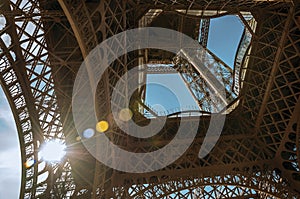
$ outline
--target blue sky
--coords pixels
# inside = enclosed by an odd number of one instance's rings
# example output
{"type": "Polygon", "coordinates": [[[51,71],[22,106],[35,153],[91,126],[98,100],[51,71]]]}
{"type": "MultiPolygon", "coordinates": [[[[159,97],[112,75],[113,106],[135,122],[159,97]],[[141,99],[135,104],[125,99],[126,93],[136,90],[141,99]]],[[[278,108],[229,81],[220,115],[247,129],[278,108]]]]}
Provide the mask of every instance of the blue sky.
{"type": "MultiPolygon", "coordinates": [[[[147,85],[146,96],[146,102],[153,107],[155,111],[161,112],[170,111],[170,113],[177,112],[176,110],[180,107],[184,110],[192,109],[188,107],[197,107],[196,103],[191,96],[188,90],[185,89],[184,83],[179,75],[180,74],[164,74],[162,75],[148,75],[147,80],[149,82],[158,82],[156,83],[152,83],[147,85]],[[154,106],[157,105],[163,105],[164,109],[160,106],[154,106]],[[179,105],[181,101],[181,106],[179,105]]],[[[159,115],[163,115],[160,112],[159,115]]]]}
{"type": "MultiPolygon", "coordinates": [[[[197,105],[195,101],[189,91],[187,91],[186,87],[183,81],[178,74],[170,74],[166,75],[148,75],[147,80],[152,82],[155,81],[161,83],[167,87],[156,84],[147,85],[146,96],[146,103],[152,107],[156,104],[160,104],[168,111],[172,113],[175,112],[171,110],[173,110],[180,107],[176,97],[183,98],[184,103],[182,109],[187,111],[187,107],[191,106],[193,110],[197,109],[197,105]],[[170,92],[166,87],[171,88],[173,88],[174,93],[170,92]]],[[[213,19],[211,21],[208,42],[207,48],[211,51],[228,65],[233,68],[236,51],[238,45],[243,31],[243,25],[236,16],[231,15],[213,19]]],[[[153,109],[160,111],[164,109],[158,107],[153,109]]]]}
{"type": "MultiPolygon", "coordinates": [[[[18,139],[16,129],[11,111],[1,88],[0,89],[0,165],[0,198],[6,198],[11,199],[18,198],[20,187],[21,160],[20,156],[18,139]]],[[[227,16],[211,20],[210,32],[209,33],[208,48],[230,66],[233,66],[234,59],[237,46],[243,30],[243,26],[236,16],[227,16]]],[[[163,105],[168,109],[177,108],[178,106],[174,94],[164,87],[152,84],[154,85],[148,87],[148,92],[153,98],[148,99],[149,104],[153,105],[158,103],[163,105]]],[[[175,74],[162,77],[161,75],[149,77],[169,87],[176,87],[176,95],[184,98],[185,105],[195,105],[195,102],[189,94],[182,80],[175,74]]]]}
{"type": "Polygon", "coordinates": [[[244,28],[242,23],[238,18],[237,16],[229,15],[230,16],[226,16],[219,18],[212,19],[211,22],[207,47],[210,50],[216,55],[220,58],[228,65],[232,67],[233,67],[237,47],[239,43],[244,28]]]}

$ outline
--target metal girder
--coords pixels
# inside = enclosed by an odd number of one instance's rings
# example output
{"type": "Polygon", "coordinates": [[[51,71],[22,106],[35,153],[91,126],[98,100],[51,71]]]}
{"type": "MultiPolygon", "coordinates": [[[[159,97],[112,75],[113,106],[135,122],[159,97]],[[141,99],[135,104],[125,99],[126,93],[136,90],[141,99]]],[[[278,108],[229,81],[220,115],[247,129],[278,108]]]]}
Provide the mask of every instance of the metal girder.
{"type": "MultiPolygon", "coordinates": [[[[247,68],[248,54],[252,52],[250,52],[251,46],[251,42],[253,35],[249,29],[249,28],[253,31],[247,21],[243,22],[245,23],[250,27],[248,28],[244,28],[244,31],[241,39],[239,43],[237,51],[235,56],[233,74],[233,81],[232,88],[233,92],[237,95],[239,95],[240,91],[242,88],[242,82],[244,78],[245,72],[247,68]]],[[[252,26],[256,25],[253,17],[252,22],[252,26]]],[[[242,18],[245,20],[243,16],[241,14],[240,18],[242,18]]]]}
{"type": "Polygon", "coordinates": [[[284,134],[275,158],[276,158],[277,167],[280,168],[284,176],[291,182],[293,182],[293,186],[296,190],[300,185],[300,168],[299,161],[300,161],[299,157],[300,153],[298,149],[299,145],[299,140],[300,134],[299,136],[300,114],[299,116],[300,108],[300,96],[299,96],[292,115],[287,127],[286,130],[287,133],[284,134]]]}
{"type": "Polygon", "coordinates": [[[219,99],[223,101],[223,108],[233,101],[236,96],[231,90],[233,82],[233,73],[232,69],[228,66],[208,49],[202,49],[197,57],[201,57],[201,61],[206,68],[213,74],[217,77],[217,81],[221,82],[225,89],[224,94],[224,96],[221,95],[214,86],[211,79],[206,79],[207,72],[199,71],[198,66],[193,63],[189,63],[189,59],[185,60],[179,56],[175,57],[175,67],[178,72],[182,75],[183,79],[186,84],[188,89],[193,93],[200,108],[200,110],[205,111],[211,112],[220,108],[211,98],[210,93],[215,92],[219,99]],[[202,74],[205,73],[205,75],[202,74]],[[225,95],[226,91],[226,97],[225,95]]]}
{"type": "Polygon", "coordinates": [[[296,196],[295,194],[286,190],[286,185],[280,188],[275,186],[282,180],[275,171],[271,171],[268,173],[258,173],[255,176],[255,170],[254,168],[251,174],[251,168],[250,171],[227,173],[224,171],[222,175],[213,175],[213,178],[208,177],[196,178],[189,178],[177,180],[171,180],[164,183],[151,183],[142,185],[138,185],[124,190],[117,190],[115,197],[125,196],[127,198],[131,198],[144,197],[149,198],[153,197],[164,198],[194,198],[192,197],[201,198],[203,197],[208,198],[218,198],[225,195],[231,198],[241,197],[243,198],[247,197],[264,198],[282,198],[289,197],[291,198],[296,196]],[[263,176],[269,176],[268,185],[265,180],[263,176]],[[270,188],[268,189],[261,188],[267,186],[270,188]],[[279,193],[274,190],[281,189],[279,193]]]}
{"type": "Polygon", "coordinates": [[[55,92],[47,55],[47,45],[43,36],[45,33],[41,18],[42,14],[38,14],[40,8],[37,2],[33,1],[19,2],[21,1],[3,1],[0,5],[1,9],[6,10],[3,14],[6,23],[0,35],[8,35],[9,40],[5,40],[1,37],[1,78],[1,83],[10,102],[14,115],[18,130],[22,157],[22,179],[20,195],[21,198],[49,197],[51,189],[61,196],[71,195],[75,189],[70,171],[71,170],[67,160],[66,160],[57,173],[54,169],[55,165],[49,165],[38,156],[39,149],[43,142],[53,138],[64,139],[55,92]],[[62,190],[55,189],[56,186],[62,183],[61,180],[68,181],[69,186],[62,190]],[[21,17],[18,15],[27,16],[28,12],[32,14],[33,10],[37,13],[34,17],[21,17]],[[29,166],[25,166],[25,162],[29,162],[29,166]],[[52,175],[56,176],[51,178],[52,175]]]}
{"type": "Polygon", "coordinates": [[[175,69],[169,66],[152,66],[154,67],[149,66],[145,69],[147,70],[146,73],[147,74],[174,74],[178,73],[175,69]]]}
{"type": "MultiPolygon", "coordinates": [[[[14,117],[18,118],[18,107],[22,106],[26,106],[26,111],[28,115],[27,126],[28,124],[26,131],[30,131],[31,135],[30,143],[26,143],[31,149],[30,151],[26,150],[26,146],[23,139],[24,128],[18,128],[19,132],[18,131],[21,144],[20,143],[21,148],[22,160],[22,178],[21,195],[25,195],[25,192],[29,192],[30,195],[36,195],[36,190],[31,188],[37,183],[38,174],[37,169],[38,169],[37,164],[31,166],[31,171],[32,171],[30,176],[26,175],[26,171],[30,168],[26,168],[24,164],[28,160],[38,160],[37,147],[37,142],[43,142],[43,137],[38,133],[42,131],[37,117],[37,110],[32,102],[34,98],[31,94],[30,84],[26,76],[26,67],[25,62],[20,45],[16,27],[14,23],[14,19],[10,16],[4,17],[7,21],[8,26],[6,32],[7,35],[9,35],[11,44],[6,41],[1,40],[1,49],[5,52],[9,53],[12,52],[15,56],[13,59],[12,54],[8,54],[9,63],[12,67],[11,72],[11,76],[14,72],[14,77],[19,84],[19,88],[18,89],[22,90],[22,98],[19,98],[20,104],[12,107],[17,110],[15,111],[14,117]],[[8,50],[7,46],[9,46],[11,51],[8,50]],[[20,102],[23,101],[22,104],[20,102]]],[[[8,11],[11,9],[9,1],[4,1],[1,6],[8,11]]],[[[16,99],[7,98],[12,100],[10,104],[14,103],[16,99]]],[[[6,82],[3,82],[2,85],[6,86],[6,82]]],[[[4,90],[9,91],[9,88],[4,90]]],[[[20,123],[16,125],[21,125],[20,123]]]]}
{"type": "MultiPolygon", "coordinates": [[[[73,1],[59,1],[59,2],[70,21],[73,31],[75,32],[75,36],[79,44],[84,58],[85,58],[90,50],[103,40],[119,32],[124,30],[127,25],[126,18],[129,12],[125,12],[126,2],[109,1],[101,2],[95,7],[91,8],[87,2],[79,1],[75,5],[73,1]],[[106,19],[102,22],[98,22],[101,18],[106,19]]],[[[102,85],[97,93],[98,99],[97,109],[101,119],[106,119],[110,109],[110,93],[113,87],[113,83],[118,79],[122,73],[126,72],[126,57],[118,59],[118,62],[105,73],[99,84],[102,85]]],[[[111,183],[110,180],[111,176],[107,175],[111,170],[97,161],[95,164],[95,170],[91,197],[93,198],[97,197],[97,193],[99,194],[103,192],[104,187],[111,183]]],[[[124,103],[124,96],[120,96],[120,103],[124,103]]],[[[70,85],[71,89],[74,85],[70,85]]],[[[109,53],[114,53],[111,50],[109,53]]]]}
{"type": "Polygon", "coordinates": [[[150,9],[160,9],[173,10],[177,9],[190,10],[212,10],[236,12],[239,11],[255,11],[255,9],[267,8],[272,7],[279,7],[287,3],[292,3],[292,0],[277,0],[271,1],[263,0],[259,1],[255,0],[243,0],[245,1],[231,0],[226,1],[218,0],[203,1],[199,0],[176,0],[172,1],[164,0],[147,0],[141,1],[133,0],[137,5],[141,5],[146,6],[150,9]]]}
{"type": "MultiPolygon", "coordinates": [[[[293,165],[299,161],[289,159],[300,153],[293,146],[299,146],[298,126],[295,131],[294,123],[297,113],[296,105],[299,101],[299,64],[299,18],[299,5],[295,3],[296,7],[287,14],[290,6],[290,1],[209,1],[130,1],[126,4],[116,0],[98,2],[88,1],[59,1],[59,2],[68,21],[57,20],[55,11],[49,16],[39,14],[33,18],[29,15],[33,9],[44,10],[39,13],[47,13],[47,8],[42,1],[29,1],[30,5],[21,8],[20,1],[8,3],[12,6],[3,14],[12,21],[0,33],[0,37],[7,32],[12,35],[13,47],[9,46],[1,39],[1,52],[0,79],[13,110],[19,132],[23,162],[30,158],[37,149],[33,143],[36,136],[46,139],[56,138],[65,139],[72,148],[76,136],[71,115],[71,94],[73,81],[81,61],[96,45],[105,39],[124,30],[138,26],[137,16],[133,11],[139,7],[143,12],[150,8],[159,8],[163,10],[186,9],[203,9],[226,10],[232,12],[248,10],[253,11],[258,21],[259,29],[253,45],[241,95],[242,103],[230,114],[219,142],[208,156],[199,160],[197,154],[205,133],[201,130],[190,150],[178,161],[161,170],[152,173],[135,175],[113,171],[93,159],[89,159],[84,163],[95,165],[89,174],[93,175],[91,184],[83,185],[81,181],[72,177],[80,167],[71,164],[76,158],[69,154],[64,164],[46,168],[50,173],[55,171],[53,180],[47,179],[39,183],[39,176],[47,170],[36,171],[37,164],[29,168],[22,167],[23,178],[21,195],[25,198],[49,197],[70,198],[92,198],[113,196],[130,198],[149,197],[181,198],[186,197],[233,197],[290,198],[299,196],[294,191],[293,182],[298,182],[299,171],[293,165]],[[34,133],[28,121],[32,121],[41,132],[34,133]],[[36,27],[32,34],[26,27],[29,23],[36,27]],[[20,18],[18,12],[23,9],[26,17],[20,18]],[[24,63],[15,61],[14,53],[21,59],[24,63]],[[269,165],[279,165],[281,172],[269,165]],[[267,77],[274,80],[272,84],[266,82],[267,77]],[[262,105],[266,107],[258,114],[257,111],[262,105]],[[260,115],[261,122],[256,122],[257,115],[260,115]],[[262,94],[266,89],[270,97],[262,94]],[[259,9],[266,17],[258,15],[259,9]],[[32,105],[28,105],[28,100],[32,100],[32,105]],[[17,63],[22,69],[14,67],[17,63]],[[288,171],[291,165],[294,170],[288,171]],[[60,38],[54,38],[59,33],[60,38]],[[290,155],[281,155],[286,152],[290,155]],[[14,10],[9,14],[9,9],[14,10]],[[43,17],[48,18],[43,22],[43,17]],[[278,65],[277,69],[272,69],[278,65]]],[[[105,85],[98,91],[99,107],[100,112],[107,112],[109,108],[109,98],[115,82],[128,70],[128,60],[134,60],[129,55],[119,59],[115,65],[110,68],[100,85],[105,85]]],[[[121,132],[109,135],[115,142],[139,151],[157,147],[149,142],[133,142],[121,132]]],[[[159,143],[162,147],[174,134],[179,120],[185,121],[186,128],[190,130],[188,124],[190,118],[170,118],[159,143]]],[[[61,9],[57,4],[55,8],[61,14],[61,9]]],[[[124,103],[123,95],[120,95],[120,103],[124,103]]],[[[205,121],[201,127],[208,127],[205,121]]],[[[86,180],[85,173],[81,177],[86,180]]]]}
{"type": "Polygon", "coordinates": [[[241,13],[242,12],[238,12],[238,15],[241,20],[243,23],[248,32],[253,36],[251,37],[255,37],[256,36],[254,31],[252,27],[250,26],[248,22],[241,13]]]}
{"type": "Polygon", "coordinates": [[[199,41],[200,45],[202,45],[205,49],[207,46],[208,39],[209,29],[210,24],[210,20],[209,18],[207,19],[201,19],[200,26],[200,28],[199,33],[200,31],[199,37],[199,41]]]}
{"type": "MultiPolygon", "coordinates": [[[[299,190],[297,185],[299,184],[299,167],[295,160],[299,157],[296,154],[296,144],[295,137],[297,124],[294,123],[298,114],[296,110],[299,102],[299,77],[295,72],[300,70],[298,61],[299,57],[299,36],[296,36],[299,29],[297,23],[297,19],[299,4],[294,7],[284,7],[276,11],[264,13],[265,19],[259,22],[259,25],[264,24],[264,27],[258,27],[261,36],[258,39],[254,40],[252,52],[250,55],[250,59],[247,77],[244,82],[245,88],[243,88],[244,94],[244,105],[249,112],[249,118],[253,118],[253,126],[256,126],[257,135],[265,144],[273,154],[274,158],[274,163],[289,180],[292,186],[295,190],[299,190]],[[290,128],[294,125],[293,129],[290,128]]],[[[263,18],[257,16],[258,20],[263,18]]]]}
{"type": "MultiPolygon", "coordinates": [[[[214,161],[210,160],[203,164],[207,164],[210,165],[210,164],[214,165],[215,163],[214,161]],[[211,161],[213,162],[210,162],[211,161]]],[[[112,195],[111,190],[117,190],[118,188],[117,186],[116,188],[110,187],[112,188],[107,188],[109,189],[108,192],[112,195]]],[[[112,181],[116,183],[119,180],[117,176],[119,175],[113,174],[117,177],[115,178],[114,179],[112,175],[113,180],[112,181]]],[[[267,153],[266,151],[266,154],[264,155],[262,155],[262,159],[269,157],[266,155],[267,153]]],[[[133,177],[129,174],[128,173],[126,178],[131,178],[133,177]]],[[[249,143],[245,142],[245,146],[249,147],[249,143]]],[[[101,194],[101,190],[100,192],[98,188],[96,193],[101,194]]],[[[108,30],[109,33],[112,34],[112,30],[108,30]]],[[[100,178],[101,175],[96,176],[95,174],[95,178],[98,177],[100,178]]],[[[121,185],[120,189],[124,189],[125,188],[121,185]]],[[[124,138],[124,145],[126,142],[126,138],[124,138]]],[[[232,146],[233,143],[227,145],[229,146],[227,147],[232,146]]],[[[260,146],[261,144],[262,143],[258,142],[260,144],[254,144],[260,146]]],[[[215,152],[216,154],[220,154],[220,152],[215,152]]],[[[159,172],[158,172],[154,175],[159,175],[159,172]]],[[[229,158],[232,156],[228,155],[227,158],[229,158]]],[[[221,162],[224,160],[218,160],[221,162]]],[[[220,150],[222,147],[221,146],[220,144],[220,150]]],[[[214,158],[218,159],[217,156],[214,158]]],[[[238,143],[237,146],[240,146],[238,143]]],[[[117,31],[115,33],[119,31],[117,29],[117,31]]],[[[244,158],[239,159],[242,160],[244,158]]],[[[101,184],[99,187],[101,188],[101,184]]],[[[231,141],[233,138],[232,136],[231,141]]],[[[144,147],[142,146],[141,146],[142,148],[144,147]]],[[[248,150],[251,151],[251,149],[248,150]]],[[[237,142],[239,143],[238,140],[237,142]]],[[[91,13],[93,13],[92,11],[91,13]]],[[[238,159],[240,158],[236,158],[238,159]]],[[[182,166],[181,168],[183,168],[182,166]]],[[[98,174],[97,172],[96,174],[98,174]]],[[[174,192],[173,190],[172,192],[174,192]]],[[[94,192],[95,194],[95,191],[94,192]]]]}
{"type": "Polygon", "coordinates": [[[270,92],[274,82],[274,79],[280,65],[280,58],[281,60],[283,50],[285,45],[293,17],[294,11],[294,6],[291,6],[288,12],[286,21],[284,27],[284,28],[282,31],[282,35],[279,42],[274,60],[271,71],[268,78],[268,82],[266,88],[264,92],[264,97],[262,101],[261,106],[259,110],[255,125],[256,125],[257,128],[260,124],[262,120],[262,117],[266,107],[266,104],[270,96],[270,92]]]}

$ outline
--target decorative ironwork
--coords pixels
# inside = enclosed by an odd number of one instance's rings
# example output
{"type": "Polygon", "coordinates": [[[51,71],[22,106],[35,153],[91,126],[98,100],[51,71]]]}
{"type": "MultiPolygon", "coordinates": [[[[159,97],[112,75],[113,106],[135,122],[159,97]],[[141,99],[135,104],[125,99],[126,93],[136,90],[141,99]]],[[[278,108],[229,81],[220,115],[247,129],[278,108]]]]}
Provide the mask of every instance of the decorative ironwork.
{"type": "MultiPolygon", "coordinates": [[[[171,1],[160,0],[130,1],[72,1],[68,0],[48,1],[28,0],[24,1],[4,0],[0,2],[0,20],[6,24],[0,26],[0,81],[10,103],[18,129],[22,162],[37,160],[31,167],[22,166],[21,198],[105,198],[109,197],[130,198],[173,198],[196,197],[213,198],[217,197],[296,198],[300,195],[299,147],[300,73],[299,59],[300,55],[300,4],[296,1],[288,0],[266,1],[249,0],[209,1],[187,1],[183,0],[171,1]],[[209,115],[204,115],[196,138],[193,144],[183,157],[162,170],[144,174],[133,174],[119,172],[106,167],[87,154],[76,138],[71,112],[71,100],[73,84],[77,71],[82,61],[95,46],[107,38],[125,30],[140,26],[139,21],[150,9],[173,13],[177,10],[213,10],[225,14],[237,14],[242,11],[251,12],[258,24],[251,42],[251,50],[247,55],[247,68],[241,65],[243,76],[239,80],[239,104],[236,109],[229,113],[220,140],[209,155],[201,160],[197,157],[209,120],[209,115]],[[50,165],[39,158],[38,150],[43,142],[54,138],[63,140],[67,143],[68,152],[66,157],[61,163],[50,165]]],[[[135,151],[155,150],[167,143],[176,132],[176,125],[180,119],[189,131],[189,122],[194,116],[187,117],[169,117],[162,133],[158,135],[159,142],[148,142],[131,139],[117,129],[108,135],[116,144],[135,151]]],[[[136,63],[136,52],[122,57],[111,66],[100,83],[97,95],[99,112],[109,115],[110,105],[110,95],[117,80],[136,63]]],[[[208,103],[209,96],[205,96],[205,83],[195,72],[191,64],[180,62],[181,73],[190,83],[189,87],[199,92],[199,104],[208,103]]],[[[214,62],[214,69],[220,72],[220,77],[228,84],[228,97],[236,96],[231,92],[233,73],[220,62],[214,62]]],[[[120,103],[124,103],[125,97],[120,94],[120,103]]],[[[140,123],[148,120],[141,117],[140,123]]],[[[150,21],[158,15],[152,14],[150,21]]],[[[180,16],[185,17],[181,12],[180,16]]]]}

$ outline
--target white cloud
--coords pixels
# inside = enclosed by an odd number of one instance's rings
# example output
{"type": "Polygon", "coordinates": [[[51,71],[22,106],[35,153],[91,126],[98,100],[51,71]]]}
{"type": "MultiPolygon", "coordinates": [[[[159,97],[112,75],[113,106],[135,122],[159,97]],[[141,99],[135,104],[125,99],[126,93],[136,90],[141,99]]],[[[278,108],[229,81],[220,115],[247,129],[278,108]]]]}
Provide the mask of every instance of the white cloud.
{"type": "Polygon", "coordinates": [[[21,159],[20,155],[19,142],[16,129],[14,120],[10,109],[7,101],[0,86],[0,161],[0,198],[9,198],[13,199],[15,198],[19,198],[20,185],[21,181],[21,159]]]}
{"type": "MultiPolygon", "coordinates": [[[[20,186],[20,179],[18,179],[15,177],[17,174],[16,175],[11,177],[12,176],[2,176],[2,174],[1,173],[0,190],[0,198],[4,198],[15,199],[19,198],[20,186]]],[[[9,170],[5,172],[10,172],[9,170]]]]}
{"type": "Polygon", "coordinates": [[[12,113],[6,98],[3,91],[2,90],[0,86],[0,120],[2,120],[6,121],[6,122],[11,124],[12,121],[14,121],[12,113]]]}

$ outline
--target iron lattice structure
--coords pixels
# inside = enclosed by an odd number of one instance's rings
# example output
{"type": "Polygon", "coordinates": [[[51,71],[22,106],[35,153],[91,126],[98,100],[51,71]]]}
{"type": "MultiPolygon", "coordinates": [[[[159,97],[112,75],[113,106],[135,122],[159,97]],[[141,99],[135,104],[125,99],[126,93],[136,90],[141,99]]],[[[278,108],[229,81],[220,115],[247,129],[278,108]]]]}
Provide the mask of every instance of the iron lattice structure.
{"type": "MultiPolygon", "coordinates": [[[[22,161],[37,160],[30,168],[23,165],[20,198],[207,198],[298,198],[300,194],[300,114],[300,64],[300,2],[291,0],[258,1],[254,0],[202,1],[198,0],[156,1],[147,0],[141,1],[132,0],[128,1],[109,0],[105,1],[63,0],[40,1],[36,0],[1,0],[0,5],[0,80],[13,112],[19,136],[22,161]],[[239,72],[223,71],[229,85],[233,86],[232,78],[238,82],[238,106],[228,114],[221,137],[209,155],[202,159],[197,156],[208,125],[209,116],[203,116],[196,139],[185,154],[174,163],[158,171],[136,175],[117,171],[107,167],[94,159],[76,139],[76,133],[71,112],[72,89],[78,68],[84,59],[93,48],[102,41],[118,33],[135,27],[167,24],[168,28],[179,30],[192,37],[198,35],[200,18],[208,18],[231,14],[242,16],[240,12],[250,12],[257,22],[256,31],[252,30],[246,20],[241,18],[252,37],[251,48],[238,51],[236,62],[239,62],[239,72]],[[54,138],[64,140],[68,147],[67,155],[60,164],[49,164],[39,159],[39,146],[45,141],[54,138]],[[210,15],[195,16],[189,13],[193,10],[210,11],[210,15]],[[144,16],[148,16],[147,22],[140,23],[144,16]]],[[[159,148],[170,140],[174,134],[179,121],[190,130],[189,122],[193,117],[169,117],[164,131],[158,135],[159,144],[129,139],[115,127],[107,134],[113,142],[136,152],[159,148]]],[[[97,95],[99,101],[97,109],[100,113],[108,113],[110,108],[110,94],[117,80],[138,62],[134,53],[120,58],[108,69],[99,84],[97,95]]],[[[195,80],[193,68],[189,66],[189,73],[179,70],[184,75],[194,77],[187,84],[191,90],[200,93],[205,91],[205,84],[195,80]]],[[[200,40],[206,45],[207,34],[202,31],[200,40]]],[[[143,122],[146,118],[136,116],[137,121],[143,122]]],[[[124,96],[120,95],[120,104],[125,101],[124,96]]],[[[202,95],[200,101],[209,96],[202,95]]]]}

